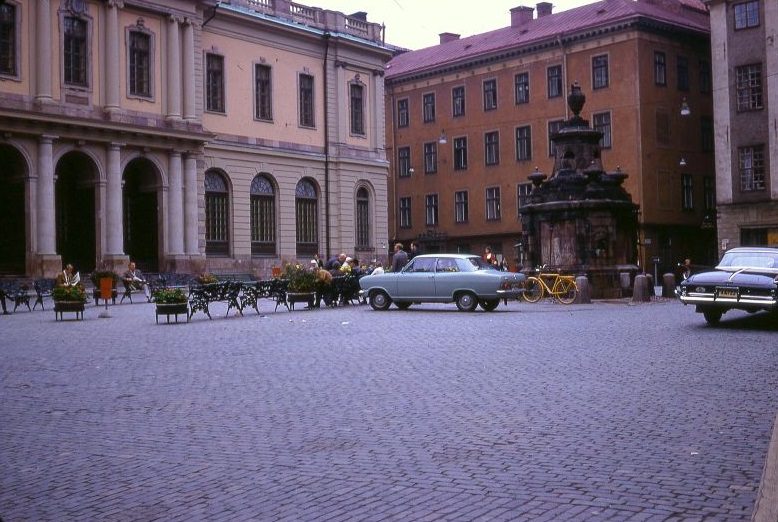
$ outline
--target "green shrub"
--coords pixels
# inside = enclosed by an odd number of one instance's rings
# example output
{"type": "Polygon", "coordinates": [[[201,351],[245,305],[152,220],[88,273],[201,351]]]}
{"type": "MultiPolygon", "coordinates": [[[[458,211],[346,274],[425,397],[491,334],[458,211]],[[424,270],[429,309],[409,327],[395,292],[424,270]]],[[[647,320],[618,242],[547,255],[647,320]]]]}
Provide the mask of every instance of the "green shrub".
{"type": "Polygon", "coordinates": [[[316,274],[308,269],[298,264],[286,264],[283,277],[288,281],[288,291],[293,292],[312,292],[316,289],[317,279],[316,274]]]}
{"type": "Polygon", "coordinates": [[[154,302],[161,304],[179,304],[186,303],[188,299],[186,293],[181,289],[160,289],[154,291],[152,295],[154,302]]]}
{"type": "Polygon", "coordinates": [[[63,286],[57,287],[52,290],[52,299],[56,301],[75,301],[86,302],[87,297],[83,287],[79,285],[74,286],[63,286]]]}

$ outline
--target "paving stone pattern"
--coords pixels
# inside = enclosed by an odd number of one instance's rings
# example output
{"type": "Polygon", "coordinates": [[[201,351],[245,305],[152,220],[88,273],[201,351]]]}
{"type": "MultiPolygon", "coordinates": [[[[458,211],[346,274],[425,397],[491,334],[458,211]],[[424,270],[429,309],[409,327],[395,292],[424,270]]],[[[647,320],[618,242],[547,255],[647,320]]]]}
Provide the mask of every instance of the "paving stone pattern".
{"type": "Polygon", "coordinates": [[[99,308],[88,308],[85,321],[55,322],[51,311],[0,316],[0,516],[5,522],[58,520],[287,520],[291,521],[476,520],[637,520],[750,520],[778,404],[776,321],[764,315],[726,314],[721,328],[708,328],[700,315],[670,299],[632,306],[621,302],[572,305],[510,303],[494,312],[461,313],[452,305],[427,305],[406,311],[373,312],[368,306],[288,312],[261,302],[262,315],[228,316],[215,304],[211,322],[202,313],[187,324],[155,325],[153,304],[113,305],[111,319],[98,319],[99,308]]]}

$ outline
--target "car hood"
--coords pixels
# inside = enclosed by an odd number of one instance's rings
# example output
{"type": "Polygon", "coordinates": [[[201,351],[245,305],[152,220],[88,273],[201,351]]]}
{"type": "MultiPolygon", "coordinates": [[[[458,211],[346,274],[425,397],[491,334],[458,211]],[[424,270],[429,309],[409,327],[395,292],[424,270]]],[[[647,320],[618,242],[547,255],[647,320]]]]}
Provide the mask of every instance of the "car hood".
{"type": "Polygon", "coordinates": [[[775,274],[764,274],[753,272],[740,272],[712,271],[693,275],[683,281],[682,285],[705,285],[716,284],[738,286],[776,286],[775,274]]]}

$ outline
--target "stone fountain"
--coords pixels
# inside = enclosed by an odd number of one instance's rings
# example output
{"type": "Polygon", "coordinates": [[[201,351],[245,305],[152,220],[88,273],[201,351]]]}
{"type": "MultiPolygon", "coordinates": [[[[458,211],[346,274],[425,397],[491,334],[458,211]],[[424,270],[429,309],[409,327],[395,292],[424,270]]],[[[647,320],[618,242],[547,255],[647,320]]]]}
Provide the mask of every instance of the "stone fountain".
{"type": "Polygon", "coordinates": [[[589,277],[592,298],[619,297],[627,293],[639,268],[637,264],[637,212],[638,208],[622,185],[628,175],[617,168],[615,172],[605,173],[600,156],[601,132],[590,127],[588,121],[579,116],[586,100],[577,82],[572,85],[567,101],[573,115],[556,134],[551,136],[555,159],[552,175],[548,177],[537,170],[527,177],[534,183],[527,201],[520,209],[524,238],[521,245],[520,258],[526,267],[546,265],[555,270],[589,277]]]}

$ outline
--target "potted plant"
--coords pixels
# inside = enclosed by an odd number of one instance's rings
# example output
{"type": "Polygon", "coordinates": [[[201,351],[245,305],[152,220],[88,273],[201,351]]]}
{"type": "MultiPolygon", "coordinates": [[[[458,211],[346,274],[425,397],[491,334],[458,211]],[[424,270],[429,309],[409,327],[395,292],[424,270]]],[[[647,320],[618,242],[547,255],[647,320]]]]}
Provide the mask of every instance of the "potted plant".
{"type": "Polygon", "coordinates": [[[174,289],[161,289],[155,290],[152,294],[152,299],[156,305],[156,320],[157,324],[160,315],[165,315],[168,323],[170,315],[174,315],[177,323],[179,314],[186,314],[188,323],[189,318],[188,299],[186,293],[181,289],[178,288],[174,289]]]}
{"type": "Polygon", "coordinates": [[[284,274],[283,278],[287,281],[287,288],[286,299],[288,304],[293,308],[293,304],[297,302],[307,302],[312,307],[314,302],[317,279],[316,273],[298,264],[287,264],[284,270],[284,274]]]}
{"type": "Polygon", "coordinates": [[[110,279],[111,291],[111,298],[114,305],[117,297],[117,285],[120,280],[120,276],[114,271],[102,269],[104,270],[96,270],[90,274],[90,280],[94,286],[93,293],[93,297],[96,306],[101,296],[101,280],[106,279],[110,279]]]}
{"type": "Polygon", "coordinates": [[[83,318],[84,305],[87,299],[86,293],[82,285],[75,285],[73,286],[59,286],[54,288],[51,295],[54,302],[55,319],[61,319],[64,312],[76,312],[76,318],[83,318]]]}
{"type": "Polygon", "coordinates": [[[213,284],[219,282],[215,275],[207,272],[203,272],[195,278],[198,284],[202,285],[213,284]]]}

